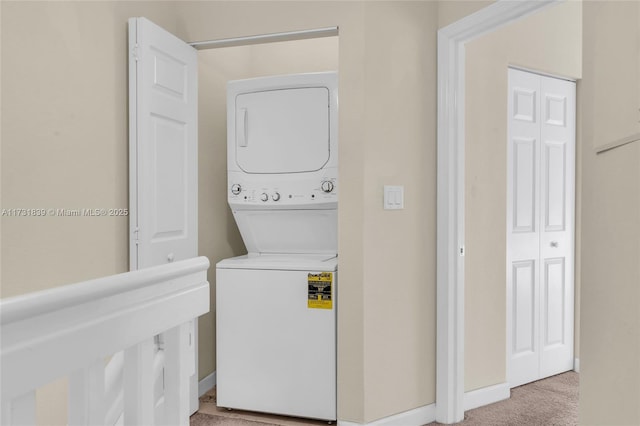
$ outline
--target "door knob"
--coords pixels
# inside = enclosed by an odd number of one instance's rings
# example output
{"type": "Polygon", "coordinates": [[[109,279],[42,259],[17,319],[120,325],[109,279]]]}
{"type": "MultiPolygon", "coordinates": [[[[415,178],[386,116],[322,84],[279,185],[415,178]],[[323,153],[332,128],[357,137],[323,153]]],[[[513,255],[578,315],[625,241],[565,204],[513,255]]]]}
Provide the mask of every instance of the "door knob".
{"type": "Polygon", "coordinates": [[[557,241],[552,241],[550,244],[551,247],[557,248],[559,244],[558,243],[557,241]]]}
{"type": "Polygon", "coordinates": [[[167,261],[170,263],[173,262],[174,258],[174,253],[169,253],[167,257],[167,261]]]}

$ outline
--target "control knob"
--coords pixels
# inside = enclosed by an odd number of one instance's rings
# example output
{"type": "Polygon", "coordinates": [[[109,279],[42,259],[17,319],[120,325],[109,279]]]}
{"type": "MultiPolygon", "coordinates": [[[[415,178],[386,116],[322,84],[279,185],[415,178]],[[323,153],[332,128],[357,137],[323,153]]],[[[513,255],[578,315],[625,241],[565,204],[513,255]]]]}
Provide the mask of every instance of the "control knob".
{"type": "Polygon", "coordinates": [[[277,192],[275,192],[272,196],[273,201],[279,201],[280,197],[281,197],[279,193],[277,192]]]}
{"type": "Polygon", "coordinates": [[[232,194],[237,195],[241,192],[242,189],[240,184],[233,184],[231,188],[231,190],[232,194]]]}
{"type": "Polygon", "coordinates": [[[268,201],[269,197],[268,198],[268,194],[264,193],[262,193],[260,197],[260,199],[264,202],[268,201]]]}
{"type": "Polygon", "coordinates": [[[323,192],[328,193],[332,192],[334,188],[334,186],[333,182],[329,181],[323,181],[321,184],[321,188],[323,192]]]}

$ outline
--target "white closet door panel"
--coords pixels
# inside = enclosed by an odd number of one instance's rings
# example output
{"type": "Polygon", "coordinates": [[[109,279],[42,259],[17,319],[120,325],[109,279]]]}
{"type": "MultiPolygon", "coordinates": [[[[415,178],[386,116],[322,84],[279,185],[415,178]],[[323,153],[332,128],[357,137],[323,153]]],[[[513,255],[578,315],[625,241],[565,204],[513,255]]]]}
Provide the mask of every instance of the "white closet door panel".
{"type": "Polygon", "coordinates": [[[544,281],[542,290],[543,310],[543,328],[544,332],[542,345],[545,349],[553,347],[555,345],[561,345],[566,343],[566,339],[564,325],[566,317],[565,312],[565,289],[566,285],[565,274],[565,263],[564,258],[558,258],[545,260],[543,277],[544,281]]]}
{"type": "Polygon", "coordinates": [[[541,186],[541,212],[543,223],[541,230],[540,246],[541,276],[544,280],[541,290],[544,302],[541,311],[543,327],[540,375],[544,377],[566,371],[573,367],[574,259],[574,214],[575,192],[575,83],[548,77],[540,76],[540,92],[543,99],[542,108],[541,138],[544,148],[541,158],[542,181],[541,186]]]}
{"type": "Polygon", "coordinates": [[[514,138],[513,143],[513,161],[514,165],[513,172],[513,232],[536,232],[536,214],[537,210],[536,201],[536,171],[537,155],[536,139],[532,138],[514,138]]]}
{"type": "Polygon", "coordinates": [[[545,164],[543,180],[544,178],[546,185],[543,189],[545,194],[543,205],[545,206],[544,215],[544,231],[548,232],[559,231],[564,231],[566,227],[567,213],[566,208],[567,186],[566,165],[567,161],[566,150],[567,141],[545,141],[544,146],[544,153],[543,164],[545,164]]]}
{"type": "Polygon", "coordinates": [[[134,131],[132,135],[132,215],[132,269],[138,269],[197,256],[197,57],[195,49],[145,18],[131,19],[130,29],[135,37],[132,48],[134,69],[131,76],[135,102],[131,103],[134,131]]]}
{"type": "Polygon", "coordinates": [[[510,322],[513,326],[510,342],[510,350],[512,358],[510,363],[511,385],[516,386],[536,379],[538,367],[538,346],[539,324],[537,284],[538,277],[536,260],[532,259],[521,261],[513,262],[512,267],[510,294],[512,308],[508,313],[510,317],[510,322]]]}
{"type": "Polygon", "coordinates": [[[575,83],[510,69],[508,95],[507,264],[507,375],[510,386],[516,386],[570,369],[573,363],[573,241],[575,134],[575,83]]]}
{"type": "Polygon", "coordinates": [[[513,300],[514,304],[513,317],[514,322],[513,351],[514,355],[520,356],[535,352],[537,344],[535,336],[537,335],[535,292],[536,287],[535,283],[536,277],[535,269],[536,265],[535,260],[528,260],[513,263],[513,300]]]}
{"type": "Polygon", "coordinates": [[[507,372],[510,384],[514,386],[534,380],[538,370],[539,334],[539,268],[538,264],[539,252],[539,177],[540,116],[539,89],[536,77],[528,74],[514,74],[514,70],[509,70],[507,173],[507,241],[509,250],[507,252],[507,349],[508,355],[507,372]]]}

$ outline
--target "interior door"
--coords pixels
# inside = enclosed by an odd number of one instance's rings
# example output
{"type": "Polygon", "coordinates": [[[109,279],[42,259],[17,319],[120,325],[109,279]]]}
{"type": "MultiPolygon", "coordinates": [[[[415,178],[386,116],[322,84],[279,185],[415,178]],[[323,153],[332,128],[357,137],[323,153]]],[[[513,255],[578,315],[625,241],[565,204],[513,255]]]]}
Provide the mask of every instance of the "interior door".
{"type": "MultiPolygon", "coordinates": [[[[130,136],[130,266],[132,270],[164,264],[197,256],[197,169],[197,50],[145,18],[130,18],[129,23],[129,114],[130,136]]],[[[192,412],[197,408],[197,373],[191,379],[191,390],[192,412]]],[[[191,344],[197,366],[197,342],[194,322],[191,344]]]]}
{"type": "Polygon", "coordinates": [[[508,107],[507,249],[507,335],[508,381],[512,387],[573,369],[574,253],[575,121],[575,83],[509,68],[508,107]]]}
{"type": "Polygon", "coordinates": [[[540,76],[541,112],[541,191],[540,208],[541,212],[540,245],[541,321],[540,338],[541,344],[540,377],[546,377],[573,369],[574,315],[574,237],[575,183],[575,82],[540,76]]]}

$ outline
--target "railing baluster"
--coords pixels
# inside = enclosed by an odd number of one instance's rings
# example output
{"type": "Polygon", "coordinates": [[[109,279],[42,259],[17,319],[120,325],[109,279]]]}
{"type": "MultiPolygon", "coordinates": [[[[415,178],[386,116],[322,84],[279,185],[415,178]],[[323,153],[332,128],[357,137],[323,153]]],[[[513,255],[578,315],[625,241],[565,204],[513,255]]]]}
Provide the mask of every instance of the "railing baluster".
{"type": "Polygon", "coordinates": [[[125,350],[124,357],[124,425],[154,425],[154,379],[153,375],[154,341],[153,336],[136,345],[125,350]]]}
{"type": "Polygon", "coordinates": [[[105,361],[100,359],[88,367],[72,372],[69,376],[69,400],[68,423],[71,426],[99,425],[104,424],[105,418],[104,395],[104,375],[105,361]]]}
{"type": "Polygon", "coordinates": [[[193,362],[190,362],[189,351],[189,323],[184,323],[165,332],[165,398],[164,402],[165,410],[165,420],[167,425],[178,425],[187,426],[189,423],[189,378],[192,373],[192,367],[193,362]]]}
{"type": "Polygon", "coordinates": [[[7,401],[3,399],[1,409],[2,411],[0,420],[2,425],[22,426],[23,425],[34,425],[36,420],[36,414],[35,391],[31,391],[7,401]]]}
{"type": "Polygon", "coordinates": [[[109,425],[113,425],[117,423],[119,418],[123,415],[123,388],[124,352],[121,351],[114,354],[105,367],[105,424],[109,425]]]}

